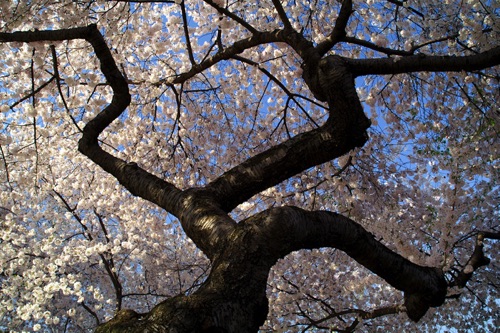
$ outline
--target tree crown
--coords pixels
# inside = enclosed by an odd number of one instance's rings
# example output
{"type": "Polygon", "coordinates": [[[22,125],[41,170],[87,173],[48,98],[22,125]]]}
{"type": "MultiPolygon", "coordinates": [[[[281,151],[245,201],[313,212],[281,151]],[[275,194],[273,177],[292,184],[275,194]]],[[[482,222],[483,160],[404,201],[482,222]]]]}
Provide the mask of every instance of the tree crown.
{"type": "MultiPolygon", "coordinates": [[[[343,219],[353,220],[374,235],[374,249],[382,244],[408,260],[384,256],[385,263],[400,262],[403,267],[423,266],[430,280],[443,278],[428,266],[444,272],[448,300],[430,315],[423,317],[419,325],[489,329],[495,320],[469,323],[470,316],[491,318],[498,313],[498,244],[487,240],[498,239],[499,157],[499,61],[500,57],[498,5],[493,1],[253,1],[37,1],[18,1],[0,3],[1,80],[0,85],[0,189],[0,285],[0,329],[74,331],[89,330],[112,318],[133,318],[147,312],[164,299],[179,295],[193,296],[222,263],[221,250],[245,237],[267,239],[268,247],[258,249],[270,257],[254,266],[275,264],[268,277],[269,315],[262,332],[369,328],[375,325],[398,331],[410,324],[398,314],[408,310],[415,290],[370,266],[377,259],[358,255],[328,223],[345,226],[345,235],[361,234],[371,245],[372,239],[343,219]],[[493,262],[472,276],[473,272],[488,263],[482,251],[484,245],[493,262]]],[[[442,304],[440,291],[440,301],[426,299],[426,307],[442,304]]]]}

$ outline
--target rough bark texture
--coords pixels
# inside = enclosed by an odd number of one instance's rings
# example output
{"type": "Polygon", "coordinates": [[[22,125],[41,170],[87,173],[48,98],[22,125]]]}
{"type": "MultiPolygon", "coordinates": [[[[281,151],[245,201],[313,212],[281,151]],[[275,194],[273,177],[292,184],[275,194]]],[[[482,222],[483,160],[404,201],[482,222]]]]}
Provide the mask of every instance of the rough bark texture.
{"type": "Polygon", "coordinates": [[[213,260],[213,266],[210,276],[200,289],[190,296],[179,296],[168,300],[158,305],[148,314],[139,315],[129,310],[121,313],[111,321],[98,328],[98,333],[113,332],[256,332],[265,320],[267,313],[266,283],[269,270],[278,259],[295,250],[323,247],[333,247],[341,250],[400,290],[404,291],[408,314],[414,320],[420,319],[430,306],[440,306],[444,301],[447,286],[442,272],[434,268],[418,266],[391,251],[355,222],[341,215],[324,211],[310,212],[294,207],[284,207],[267,210],[239,223],[228,236],[222,250],[213,260]]]}
{"type": "Polygon", "coordinates": [[[298,208],[288,207],[269,209],[238,223],[230,218],[227,213],[256,194],[313,166],[329,161],[365,144],[370,123],[363,111],[354,86],[354,77],[361,75],[399,73],[414,71],[459,70],[476,70],[500,63],[499,47],[472,57],[409,57],[395,61],[391,59],[356,60],[324,54],[345,37],[345,28],[352,9],[351,1],[344,1],[339,19],[332,33],[325,42],[316,47],[288,25],[279,1],[274,1],[285,26],[283,30],[268,32],[253,31],[253,36],[240,41],[198,64],[184,74],[177,77],[174,82],[181,83],[220,61],[231,58],[247,48],[270,42],[284,42],[291,46],[303,60],[303,78],[316,98],[327,103],[330,113],[328,120],[319,128],[299,135],[251,158],[220,176],[204,188],[182,190],[142,169],[136,163],[128,163],[102,150],[98,144],[98,135],[128,107],[130,100],[127,82],[118,69],[102,36],[95,25],[81,28],[50,31],[0,33],[0,42],[83,39],[90,43],[101,63],[101,69],[114,93],[112,102],[85,126],[79,146],[80,151],[114,177],[132,193],[158,205],[179,218],[185,232],[208,257],[212,263],[211,273],[199,290],[188,296],[180,295],[162,302],[147,314],[138,314],[131,310],[121,310],[115,318],[97,329],[98,333],[119,332],[256,332],[267,316],[266,282],[269,271],[277,260],[296,250],[324,247],[333,247],[341,250],[404,293],[407,312],[411,320],[419,320],[429,308],[441,305],[444,301],[447,285],[442,272],[437,268],[419,266],[408,261],[384,246],[358,224],[344,216],[324,211],[308,212],[298,208]]]}

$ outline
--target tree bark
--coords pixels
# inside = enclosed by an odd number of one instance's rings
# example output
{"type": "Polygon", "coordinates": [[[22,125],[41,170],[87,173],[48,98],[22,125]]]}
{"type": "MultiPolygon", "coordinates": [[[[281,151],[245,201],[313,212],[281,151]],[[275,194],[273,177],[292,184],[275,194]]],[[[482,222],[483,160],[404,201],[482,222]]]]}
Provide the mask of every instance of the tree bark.
{"type": "Polygon", "coordinates": [[[328,104],[330,114],[328,120],[319,128],[299,135],[249,159],[225,173],[203,188],[182,190],[140,168],[136,163],[126,162],[104,151],[98,144],[99,134],[128,107],[130,100],[127,82],[116,66],[110,51],[96,26],[50,31],[0,33],[0,42],[83,39],[91,44],[101,64],[101,69],[114,93],[111,103],[85,126],[78,149],[115,178],[132,193],[158,205],[179,218],[186,233],[212,262],[212,271],[202,286],[191,295],[180,295],[160,303],[147,314],[138,314],[131,310],[121,310],[115,318],[97,329],[98,333],[117,332],[256,332],[265,321],[268,309],[266,286],[268,273],[277,260],[296,250],[329,247],[339,249],[404,293],[407,312],[411,320],[419,320],[429,308],[441,305],[445,297],[447,285],[441,270],[414,264],[395,253],[379,242],[357,223],[341,215],[323,211],[309,212],[293,207],[284,207],[265,210],[237,224],[227,213],[254,195],[311,167],[341,156],[354,148],[363,146],[368,139],[366,131],[371,124],[364,113],[354,86],[354,78],[359,75],[380,74],[394,74],[412,71],[474,70],[498,64],[500,60],[498,47],[478,55],[467,57],[408,57],[397,59],[354,60],[335,56],[323,56],[331,46],[343,39],[352,3],[344,0],[342,17],[329,39],[317,49],[299,33],[292,31],[289,25],[283,30],[264,33],[256,32],[253,36],[236,43],[176,78],[174,82],[182,82],[220,61],[230,58],[248,48],[265,43],[280,41],[288,43],[304,59],[303,78],[315,97],[328,104]]]}
{"type": "Polygon", "coordinates": [[[251,158],[228,171],[208,185],[206,189],[218,198],[221,208],[228,212],[254,195],[316,165],[335,159],[347,153],[353,149],[364,145],[368,138],[366,131],[370,125],[370,121],[365,115],[355,89],[354,78],[347,66],[347,62],[342,57],[330,56],[318,62],[313,62],[304,66],[303,77],[308,86],[316,97],[321,101],[327,102],[330,110],[330,117],[320,128],[300,134],[251,158]]]}
{"type": "Polygon", "coordinates": [[[397,74],[413,72],[444,72],[475,71],[499,65],[500,63],[500,46],[488,50],[477,54],[466,56],[433,56],[421,54],[409,56],[387,58],[367,59],[348,59],[349,66],[354,76],[374,75],[397,74]]]}
{"type": "Polygon", "coordinates": [[[212,270],[208,278],[199,290],[188,296],[181,295],[160,303],[148,314],[140,315],[127,311],[97,329],[97,333],[126,332],[134,333],[145,332],[234,332],[247,333],[256,332],[266,319],[267,313],[266,285],[268,273],[277,260],[296,250],[329,247],[341,250],[370,270],[386,280],[389,284],[405,293],[405,303],[409,317],[417,322],[430,307],[436,307],[444,302],[447,286],[443,273],[438,269],[416,265],[395,253],[376,240],[373,236],[358,224],[348,218],[338,214],[322,211],[309,212],[295,207],[282,207],[270,209],[255,215],[237,224],[226,240],[219,255],[214,258],[212,270]]]}

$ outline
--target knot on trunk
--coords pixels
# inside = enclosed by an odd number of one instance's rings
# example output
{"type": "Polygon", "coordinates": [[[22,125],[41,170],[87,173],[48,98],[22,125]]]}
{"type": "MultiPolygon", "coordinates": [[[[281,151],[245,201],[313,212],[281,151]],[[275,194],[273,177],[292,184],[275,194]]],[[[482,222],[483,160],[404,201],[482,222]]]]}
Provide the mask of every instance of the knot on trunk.
{"type": "Polygon", "coordinates": [[[368,138],[366,131],[371,124],[370,120],[365,115],[360,101],[356,91],[354,77],[345,59],[339,56],[331,55],[316,62],[306,63],[303,67],[303,78],[313,94],[320,101],[327,102],[330,110],[330,115],[328,122],[337,133],[347,140],[351,141],[354,147],[362,147],[368,138]]]}
{"type": "Polygon", "coordinates": [[[303,72],[302,76],[308,86],[315,97],[319,100],[325,102],[341,92],[349,91],[350,96],[354,91],[354,96],[357,98],[354,86],[354,77],[349,70],[346,62],[342,57],[333,55],[322,58],[318,61],[303,64],[303,72]]]}

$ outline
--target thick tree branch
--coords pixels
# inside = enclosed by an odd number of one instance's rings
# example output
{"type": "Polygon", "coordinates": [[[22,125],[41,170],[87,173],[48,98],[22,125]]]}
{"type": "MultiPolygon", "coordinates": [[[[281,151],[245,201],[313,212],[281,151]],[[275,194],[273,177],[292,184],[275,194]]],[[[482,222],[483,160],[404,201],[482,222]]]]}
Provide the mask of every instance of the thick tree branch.
{"type": "Polygon", "coordinates": [[[222,208],[226,211],[230,211],[256,194],[285,180],[309,168],[326,162],[343,155],[355,148],[357,144],[353,139],[356,130],[351,127],[352,133],[345,133],[345,129],[337,123],[328,122],[321,127],[305,133],[300,134],[249,159],[223,174],[205,188],[210,192],[215,192],[222,208]],[[352,138],[347,136],[353,134],[352,138]]]}
{"type": "MultiPolygon", "coordinates": [[[[217,246],[234,226],[234,222],[225,213],[258,192],[289,177],[313,165],[324,162],[348,152],[353,147],[351,140],[341,140],[331,133],[336,133],[339,125],[329,125],[319,129],[312,134],[299,135],[296,139],[273,148],[268,154],[259,155],[248,164],[234,170],[223,177],[206,191],[181,191],[171,184],[147,172],[134,163],[128,163],[104,151],[98,144],[98,135],[128,107],[131,98],[128,89],[127,81],[117,67],[112,55],[96,25],[85,27],[48,31],[0,33],[0,42],[20,42],[53,41],[84,39],[91,44],[101,64],[101,69],[113,91],[113,98],[110,104],[85,126],[79,145],[79,150],[106,171],[112,175],[133,194],[158,205],[179,218],[188,236],[210,257],[217,246]],[[266,181],[259,184],[262,172],[271,170],[269,158],[275,163],[282,163],[286,172],[274,179],[268,176],[266,181]],[[305,156],[313,156],[300,145],[305,141],[311,141],[307,146],[318,153],[332,147],[334,155],[321,153],[314,157],[315,163],[297,163],[294,168],[294,160],[303,161],[305,156]],[[214,191],[222,196],[209,197],[214,191]],[[252,191],[245,191],[250,186],[252,191]],[[245,180],[246,175],[252,176],[245,180]]],[[[182,83],[218,62],[228,59],[254,46],[274,42],[284,42],[292,46],[306,62],[314,63],[319,57],[308,41],[299,33],[285,33],[282,29],[271,32],[254,32],[253,36],[236,42],[199,64],[193,66],[191,70],[170,80],[162,81],[158,83],[182,83]]]]}
{"type": "MultiPolygon", "coordinates": [[[[84,127],[78,149],[115,178],[132,193],[160,206],[179,218],[186,233],[211,260],[213,270],[200,288],[190,296],[181,295],[161,303],[148,314],[138,314],[129,310],[120,311],[115,319],[100,328],[104,331],[114,329],[119,332],[164,331],[181,327],[186,331],[216,331],[247,332],[256,331],[264,321],[268,310],[265,289],[268,271],[277,260],[295,250],[328,247],[339,249],[404,293],[406,310],[412,320],[418,321],[430,307],[441,306],[448,286],[440,269],[416,265],[387,248],[357,223],[341,215],[324,211],[308,212],[299,208],[285,207],[266,210],[236,224],[226,213],[252,196],[309,168],[341,156],[366,142],[369,122],[364,113],[354,85],[354,76],[392,74],[420,71],[475,71],[500,64],[500,46],[473,56],[451,57],[418,55],[390,59],[349,59],[336,56],[323,57],[337,42],[345,41],[347,23],[352,12],[352,0],[344,0],[335,26],[330,36],[316,47],[293,29],[280,2],[272,0],[286,29],[269,32],[260,32],[240,17],[210,0],[206,2],[247,29],[252,35],[224,49],[220,41],[220,51],[196,64],[190,45],[186,11],[182,2],[182,13],[189,57],[192,67],[189,71],[157,84],[181,84],[222,60],[236,58],[245,50],[265,43],[284,42],[291,46],[303,60],[303,78],[316,98],[328,104],[330,113],[327,122],[320,127],[297,136],[249,159],[225,173],[202,189],[180,190],[172,184],[149,173],[133,162],[129,163],[106,152],[99,145],[98,136],[129,107],[131,100],[127,80],[119,70],[103,37],[95,25],[80,28],[51,31],[0,33],[0,42],[20,41],[25,42],[83,39],[91,45],[113,94],[112,101],[84,127]],[[243,318],[244,330],[232,318],[243,318]]],[[[474,270],[488,263],[483,253],[482,240],[487,237],[498,239],[498,234],[479,233],[477,246],[463,273],[453,283],[460,286],[465,285],[474,270]]],[[[114,284],[119,300],[123,297],[121,284],[114,270],[113,260],[100,255],[114,284]]],[[[377,313],[359,313],[366,318],[399,310],[392,307],[377,313]]],[[[103,219],[96,213],[105,237],[109,241],[103,219]]],[[[93,240],[82,220],[77,218],[89,239],[93,240]]],[[[54,48],[55,77],[59,81],[55,52],[54,48]]],[[[66,203],[67,209],[75,215],[72,208],[66,203]]],[[[37,92],[33,84],[32,95],[37,92]]]]}
{"type": "Polygon", "coordinates": [[[355,76],[374,75],[397,74],[413,72],[420,72],[424,71],[429,72],[466,71],[474,71],[496,66],[500,64],[500,45],[487,51],[478,54],[467,56],[428,56],[421,54],[412,56],[396,58],[358,59],[345,59],[355,76]]]}
{"type": "Polygon", "coordinates": [[[295,250],[328,247],[336,248],[343,251],[363,266],[384,279],[391,285],[405,294],[405,304],[408,315],[412,320],[417,321],[424,315],[428,308],[440,306],[445,300],[447,285],[443,273],[440,269],[416,265],[391,250],[375,239],[373,235],[368,232],[358,224],[348,218],[338,214],[324,211],[309,212],[295,207],[282,207],[267,210],[246,220],[244,224],[250,224],[256,228],[256,236],[261,238],[259,243],[267,244],[268,257],[280,258],[295,250]]]}
{"type": "Polygon", "coordinates": [[[304,69],[303,77],[316,98],[323,101],[327,101],[330,109],[330,117],[324,125],[316,129],[298,135],[251,158],[228,171],[207,186],[207,190],[214,192],[224,210],[229,211],[258,193],[287,179],[309,168],[326,162],[343,155],[356,147],[360,147],[367,141],[366,130],[370,124],[364,113],[355,89],[353,76],[347,71],[344,61],[340,57],[330,56],[323,59],[314,66],[307,65],[304,69]]]}
{"type": "Polygon", "coordinates": [[[256,194],[283,181],[296,174],[311,167],[328,161],[345,154],[353,148],[350,144],[341,140],[336,136],[335,129],[328,124],[317,129],[296,136],[251,158],[228,171],[207,186],[207,190],[215,192],[224,210],[230,211],[256,194]]]}
{"type": "Polygon", "coordinates": [[[172,214],[179,218],[187,235],[210,257],[214,254],[218,244],[225,239],[226,233],[234,227],[234,222],[217,207],[213,204],[211,199],[198,195],[199,191],[181,191],[171,184],[149,173],[141,168],[135,163],[128,163],[103,150],[98,143],[98,137],[129,105],[131,98],[126,80],[119,70],[107,45],[96,25],[90,25],[86,27],[48,31],[0,33],[0,42],[21,42],[54,41],[83,39],[90,43],[101,65],[101,70],[113,91],[112,101],[96,117],[89,121],[83,130],[83,135],[79,142],[78,150],[117,179],[128,190],[134,195],[139,196],[163,208],[172,214]]]}

